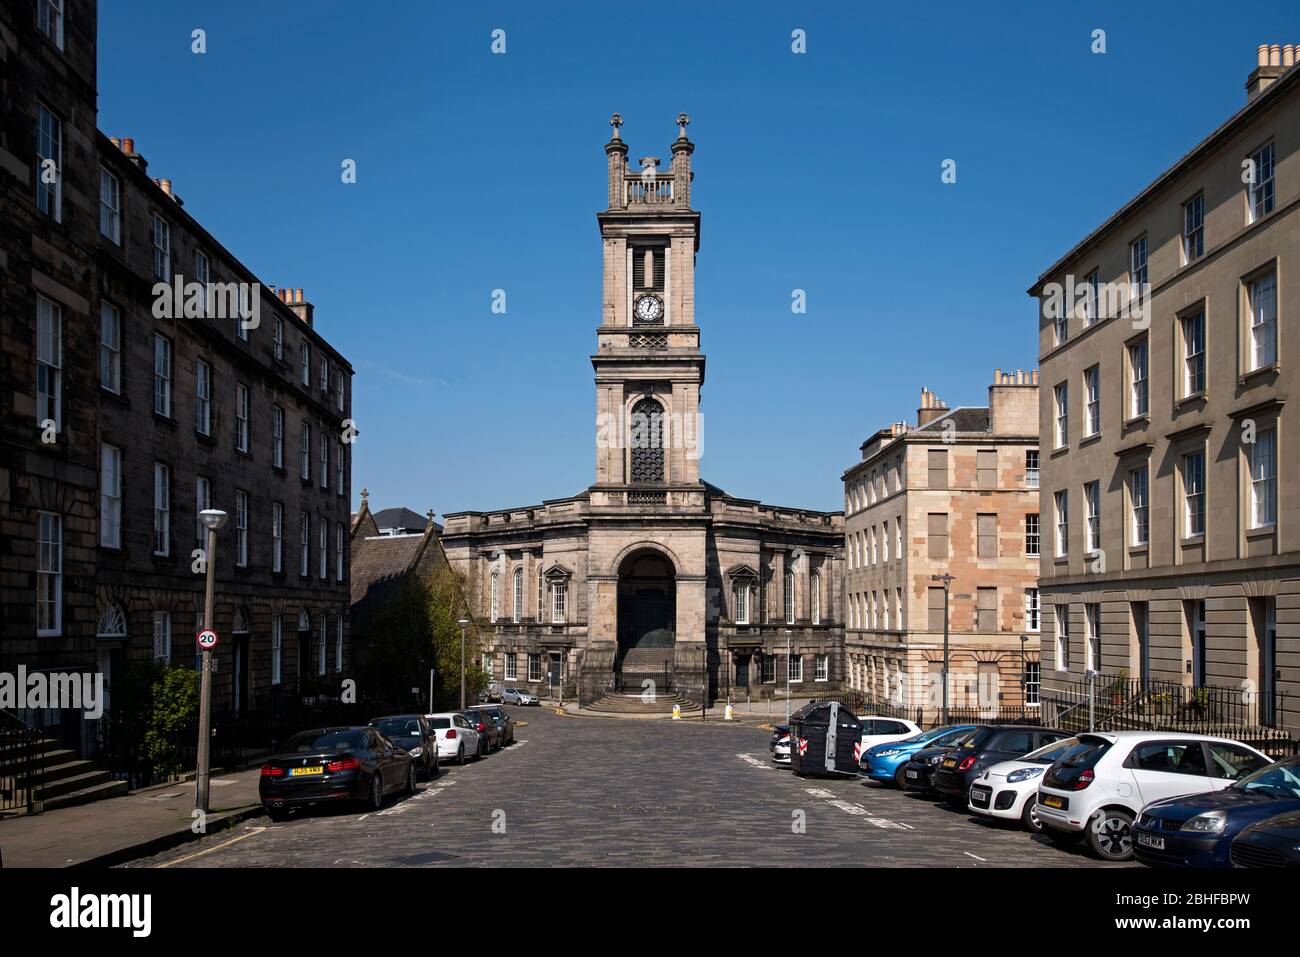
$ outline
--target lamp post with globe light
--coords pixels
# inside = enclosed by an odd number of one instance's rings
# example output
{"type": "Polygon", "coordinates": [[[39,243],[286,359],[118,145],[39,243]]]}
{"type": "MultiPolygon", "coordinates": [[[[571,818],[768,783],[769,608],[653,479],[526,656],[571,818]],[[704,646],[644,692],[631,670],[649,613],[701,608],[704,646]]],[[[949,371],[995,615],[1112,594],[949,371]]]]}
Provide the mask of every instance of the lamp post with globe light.
{"type": "MultiPolygon", "coordinates": [[[[205,647],[202,652],[199,723],[196,764],[196,809],[207,812],[209,802],[212,650],[205,647]]],[[[205,561],[206,571],[204,617],[203,630],[213,629],[216,532],[228,521],[228,513],[219,509],[208,508],[199,512],[199,519],[207,530],[205,561]]]]}

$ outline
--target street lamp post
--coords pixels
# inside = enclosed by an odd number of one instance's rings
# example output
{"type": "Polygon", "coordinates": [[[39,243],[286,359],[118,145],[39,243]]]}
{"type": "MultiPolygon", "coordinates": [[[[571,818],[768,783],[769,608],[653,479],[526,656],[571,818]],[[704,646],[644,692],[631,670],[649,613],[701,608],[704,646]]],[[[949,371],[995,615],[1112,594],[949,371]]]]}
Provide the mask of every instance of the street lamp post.
{"type": "MultiPolygon", "coordinates": [[[[195,808],[206,813],[209,808],[211,697],[212,650],[205,647],[202,652],[200,688],[200,708],[196,763],[196,785],[195,808]]],[[[225,511],[210,508],[200,511],[199,518],[207,530],[205,561],[206,568],[204,618],[204,631],[212,629],[215,583],[214,574],[215,566],[216,533],[226,522],[229,516],[225,511]]]]}
{"type": "Polygon", "coordinates": [[[786,670],[787,674],[786,687],[786,726],[788,727],[790,723],[791,664],[792,648],[791,644],[792,640],[792,630],[788,628],[785,630],[787,638],[787,643],[786,670]]]}
{"type": "Polygon", "coordinates": [[[946,573],[942,575],[932,575],[931,579],[942,583],[944,591],[943,646],[942,680],[943,684],[942,697],[942,724],[946,725],[948,721],[949,709],[949,604],[950,584],[956,577],[946,573]]]}
{"type": "Polygon", "coordinates": [[[461,650],[460,673],[460,709],[464,710],[466,706],[466,681],[465,658],[465,648],[466,642],[465,631],[470,619],[462,617],[458,622],[461,632],[461,650]]]}

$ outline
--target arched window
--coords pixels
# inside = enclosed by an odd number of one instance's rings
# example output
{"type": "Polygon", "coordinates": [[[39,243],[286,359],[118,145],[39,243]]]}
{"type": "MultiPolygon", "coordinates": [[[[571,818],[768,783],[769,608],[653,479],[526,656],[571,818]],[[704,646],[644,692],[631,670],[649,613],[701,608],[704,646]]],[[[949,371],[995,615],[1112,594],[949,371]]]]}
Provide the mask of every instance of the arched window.
{"type": "Polygon", "coordinates": [[[663,418],[663,406],[654,398],[642,398],[633,405],[629,425],[629,440],[631,448],[631,482],[636,483],[658,483],[664,481],[663,418]]]}
{"type": "Polygon", "coordinates": [[[513,612],[513,621],[517,623],[521,620],[524,593],[523,588],[523,572],[522,568],[517,568],[514,573],[513,612]]]}
{"type": "Polygon", "coordinates": [[[109,602],[105,607],[99,619],[97,626],[97,638],[127,638],[127,628],[126,617],[121,606],[116,602],[109,602]]]}
{"type": "Polygon", "coordinates": [[[490,603],[489,620],[495,622],[499,615],[499,572],[493,571],[490,578],[490,603]]]}
{"type": "Polygon", "coordinates": [[[793,570],[787,569],[785,573],[784,588],[784,602],[785,620],[787,624],[793,624],[795,621],[795,578],[793,570]]]}
{"type": "Polygon", "coordinates": [[[811,575],[810,582],[810,615],[812,624],[816,625],[820,625],[821,602],[820,579],[820,574],[815,572],[811,575]]]}

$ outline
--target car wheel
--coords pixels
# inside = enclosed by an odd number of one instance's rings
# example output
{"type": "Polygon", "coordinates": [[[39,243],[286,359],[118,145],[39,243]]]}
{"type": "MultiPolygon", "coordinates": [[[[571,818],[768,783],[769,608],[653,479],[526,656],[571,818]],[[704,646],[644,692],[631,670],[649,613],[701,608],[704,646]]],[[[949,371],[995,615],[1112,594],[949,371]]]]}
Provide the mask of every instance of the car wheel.
{"type": "Polygon", "coordinates": [[[381,774],[377,771],[372,774],[371,778],[370,791],[368,803],[370,810],[377,811],[383,807],[384,799],[381,774]]]}
{"type": "Polygon", "coordinates": [[[1044,830],[1042,824],[1038,817],[1036,810],[1037,803],[1032,794],[1026,801],[1021,816],[1022,823],[1026,829],[1033,833],[1040,833],[1044,830]]]}
{"type": "Polygon", "coordinates": [[[276,807],[269,805],[264,805],[264,809],[268,817],[271,821],[276,823],[283,822],[288,816],[288,809],[284,807],[276,807]]]}
{"type": "Polygon", "coordinates": [[[463,766],[465,763],[465,752],[463,744],[458,747],[458,749],[456,761],[458,765],[463,766]]]}
{"type": "Polygon", "coordinates": [[[1099,812],[1088,828],[1088,843],[1093,852],[1105,860],[1116,862],[1126,861],[1132,858],[1134,852],[1133,819],[1131,815],[1121,810],[1110,809],[1099,812]]]}
{"type": "Polygon", "coordinates": [[[906,764],[899,766],[894,775],[894,785],[900,789],[905,789],[906,773],[906,764]]]}
{"type": "Polygon", "coordinates": [[[413,761],[409,768],[407,777],[406,792],[409,795],[415,795],[417,788],[417,773],[413,761]]]}

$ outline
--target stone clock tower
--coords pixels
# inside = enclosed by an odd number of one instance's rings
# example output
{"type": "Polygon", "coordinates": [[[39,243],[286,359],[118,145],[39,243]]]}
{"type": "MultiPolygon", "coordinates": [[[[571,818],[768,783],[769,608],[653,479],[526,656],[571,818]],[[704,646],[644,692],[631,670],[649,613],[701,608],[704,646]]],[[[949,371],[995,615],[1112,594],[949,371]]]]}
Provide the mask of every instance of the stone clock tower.
{"type": "Polygon", "coordinates": [[[783,687],[786,664],[800,682],[806,660],[809,687],[825,693],[841,679],[843,632],[839,595],[843,514],[777,507],[728,494],[700,478],[705,435],[700,407],[705,365],[695,313],[695,271],[701,216],[693,207],[689,118],[680,113],[667,167],[658,156],[630,159],[617,113],[606,150],[607,204],[597,215],[601,241],[603,296],[592,363],[595,386],[595,482],[573,496],[518,508],[448,513],[441,540],[448,559],[470,581],[480,633],[487,635],[484,665],[499,683],[573,697],[594,710],[668,710],[678,701],[689,707],[730,695],[761,696],[783,687]],[[656,695],[650,703],[641,696],[651,686],[656,695]]]}

